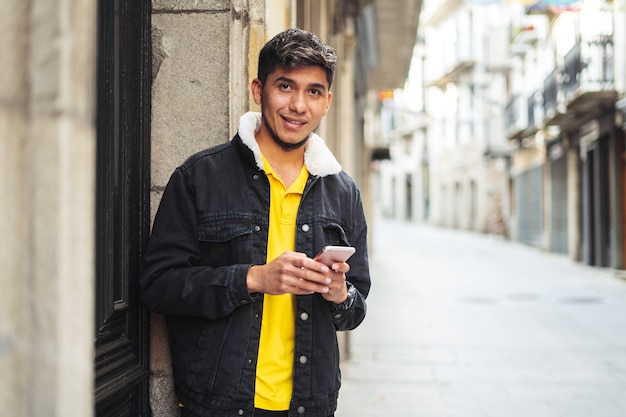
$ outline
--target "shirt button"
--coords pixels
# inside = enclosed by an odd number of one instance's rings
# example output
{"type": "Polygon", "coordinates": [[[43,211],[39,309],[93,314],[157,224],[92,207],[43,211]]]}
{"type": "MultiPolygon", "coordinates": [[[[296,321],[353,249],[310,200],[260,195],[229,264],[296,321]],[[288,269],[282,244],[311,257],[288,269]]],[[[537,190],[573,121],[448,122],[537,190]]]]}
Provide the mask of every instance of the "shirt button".
{"type": "Polygon", "coordinates": [[[258,174],[254,174],[253,177],[254,180],[256,180],[260,177],[259,176],[258,174]]]}
{"type": "Polygon", "coordinates": [[[304,414],[305,410],[305,407],[303,406],[299,406],[297,409],[298,414],[304,414]]]}
{"type": "Polygon", "coordinates": [[[306,364],[308,362],[308,358],[304,355],[303,355],[299,357],[299,362],[302,364],[306,364]]]}
{"type": "Polygon", "coordinates": [[[304,312],[303,311],[300,315],[301,320],[304,321],[308,320],[309,316],[308,313],[304,312]]]}
{"type": "Polygon", "coordinates": [[[257,225],[255,226],[254,227],[254,231],[259,232],[261,229],[261,227],[257,225]]]}
{"type": "Polygon", "coordinates": [[[307,224],[303,224],[301,228],[303,232],[308,232],[310,230],[310,226],[307,224]]]}

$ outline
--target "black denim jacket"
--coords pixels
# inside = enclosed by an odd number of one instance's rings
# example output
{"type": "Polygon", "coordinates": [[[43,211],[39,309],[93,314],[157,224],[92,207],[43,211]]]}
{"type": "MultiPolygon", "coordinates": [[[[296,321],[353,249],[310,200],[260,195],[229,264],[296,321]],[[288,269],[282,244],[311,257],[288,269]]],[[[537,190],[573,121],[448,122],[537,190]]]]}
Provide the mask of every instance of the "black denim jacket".
{"type": "MultiPolygon", "coordinates": [[[[200,416],[225,417],[251,416],[253,411],[255,375],[264,295],[247,291],[246,274],[251,265],[265,264],[268,233],[270,190],[254,135],[261,117],[255,113],[248,113],[242,117],[238,134],[230,141],[194,155],[175,170],[165,190],[154,222],[152,234],[144,256],[144,264],[140,282],[143,301],[148,309],[166,316],[177,397],[189,411],[200,416]]],[[[316,294],[296,297],[294,382],[290,416],[327,417],[335,411],[341,379],[336,331],[353,329],[361,323],[366,313],[366,298],[370,288],[365,217],[359,191],[354,183],[340,167],[320,137],[313,133],[307,145],[305,163],[310,173],[297,214],[296,231],[296,250],[312,257],[325,245],[351,245],[358,249],[349,262],[351,267],[346,279],[357,289],[353,304],[345,311],[316,294]]]]}

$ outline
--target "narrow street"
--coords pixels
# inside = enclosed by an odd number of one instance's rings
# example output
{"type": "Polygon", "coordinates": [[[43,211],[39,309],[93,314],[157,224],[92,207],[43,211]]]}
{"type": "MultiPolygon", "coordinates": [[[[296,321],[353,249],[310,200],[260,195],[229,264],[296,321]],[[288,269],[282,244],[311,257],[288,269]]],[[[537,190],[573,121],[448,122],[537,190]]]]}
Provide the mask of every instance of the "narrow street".
{"type": "Polygon", "coordinates": [[[366,321],[350,335],[351,357],[343,361],[343,385],[340,393],[338,417],[626,417],[626,281],[615,276],[614,271],[588,267],[574,262],[565,257],[490,236],[382,219],[370,225],[375,238],[370,249],[373,282],[366,321]]]}

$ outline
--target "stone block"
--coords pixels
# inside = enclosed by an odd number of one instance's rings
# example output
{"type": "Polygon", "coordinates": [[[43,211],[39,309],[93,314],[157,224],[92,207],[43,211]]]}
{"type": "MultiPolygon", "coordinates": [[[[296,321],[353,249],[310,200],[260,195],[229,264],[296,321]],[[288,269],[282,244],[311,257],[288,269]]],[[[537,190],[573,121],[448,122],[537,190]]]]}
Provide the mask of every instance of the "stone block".
{"type": "Polygon", "coordinates": [[[161,41],[152,47],[161,57],[160,65],[154,77],[152,95],[152,184],[157,187],[165,185],[174,169],[190,155],[207,147],[230,140],[229,123],[229,34],[230,17],[229,13],[215,14],[201,14],[155,14],[152,19],[153,29],[158,35],[152,37],[161,41]]]}
{"type": "Polygon", "coordinates": [[[197,12],[201,11],[206,12],[219,12],[230,11],[230,0],[196,0],[192,2],[185,0],[153,0],[152,5],[153,12],[177,12],[186,11],[188,12],[192,11],[197,12]]]}

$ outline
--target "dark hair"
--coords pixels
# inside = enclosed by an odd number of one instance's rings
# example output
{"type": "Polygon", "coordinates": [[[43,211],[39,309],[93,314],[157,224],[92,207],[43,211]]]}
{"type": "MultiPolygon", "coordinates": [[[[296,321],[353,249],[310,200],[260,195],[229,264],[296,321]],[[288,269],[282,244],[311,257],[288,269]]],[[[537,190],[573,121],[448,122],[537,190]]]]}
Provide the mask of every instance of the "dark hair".
{"type": "Polygon", "coordinates": [[[278,67],[293,69],[309,66],[317,66],[322,68],[326,73],[329,86],[332,85],[335,73],[337,56],[334,49],[329,46],[322,41],[313,33],[299,29],[289,29],[278,34],[265,44],[261,50],[259,55],[258,68],[258,79],[264,84],[269,74],[273,73],[278,67]]]}

